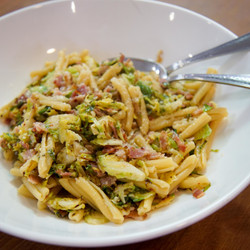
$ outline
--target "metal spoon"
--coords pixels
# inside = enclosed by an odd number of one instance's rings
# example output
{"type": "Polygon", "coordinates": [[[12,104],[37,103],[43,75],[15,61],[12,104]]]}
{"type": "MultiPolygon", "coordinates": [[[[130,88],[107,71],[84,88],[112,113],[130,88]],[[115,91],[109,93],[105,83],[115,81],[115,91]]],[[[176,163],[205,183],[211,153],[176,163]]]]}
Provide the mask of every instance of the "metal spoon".
{"type": "Polygon", "coordinates": [[[250,32],[240,37],[208,50],[195,55],[178,61],[167,67],[153,61],[149,60],[142,59],[130,57],[126,57],[127,59],[131,59],[136,69],[141,71],[148,72],[153,71],[159,74],[160,78],[165,79],[169,82],[180,80],[192,80],[209,81],[223,84],[230,85],[247,88],[250,88],[250,75],[228,74],[180,74],[173,76],[168,76],[174,71],[192,63],[220,56],[250,49],[250,32]]]}

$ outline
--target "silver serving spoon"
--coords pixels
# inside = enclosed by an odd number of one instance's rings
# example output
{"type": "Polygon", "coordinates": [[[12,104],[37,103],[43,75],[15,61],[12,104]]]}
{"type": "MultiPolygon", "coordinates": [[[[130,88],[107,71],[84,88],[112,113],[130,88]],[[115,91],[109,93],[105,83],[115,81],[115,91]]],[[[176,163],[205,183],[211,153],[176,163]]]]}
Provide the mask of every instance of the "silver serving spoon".
{"type": "Polygon", "coordinates": [[[168,76],[174,71],[192,63],[224,55],[242,51],[250,49],[250,32],[240,37],[208,50],[195,55],[184,59],[174,63],[167,67],[153,61],[149,60],[130,57],[126,57],[126,59],[131,59],[136,69],[146,72],[155,71],[162,79],[166,79],[166,81],[170,82],[178,80],[193,80],[208,81],[241,87],[250,88],[250,75],[232,74],[180,74],[173,76],[168,76]]]}

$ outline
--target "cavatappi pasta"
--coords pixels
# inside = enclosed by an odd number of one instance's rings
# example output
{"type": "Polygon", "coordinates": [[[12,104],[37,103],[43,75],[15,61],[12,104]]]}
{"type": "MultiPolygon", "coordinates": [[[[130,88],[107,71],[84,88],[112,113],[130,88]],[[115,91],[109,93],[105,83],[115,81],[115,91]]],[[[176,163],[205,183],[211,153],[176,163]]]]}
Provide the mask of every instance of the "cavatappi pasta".
{"type": "Polygon", "coordinates": [[[91,224],[99,224],[109,221],[119,224],[123,223],[125,218],[144,219],[152,210],[168,205],[174,198],[175,192],[179,189],[192,190],[194,197],[200,197],[211,184],[204,174],[216,129],[227,114],[227,109],[217,106],[211,99],[215,91],[215,84],[195,81],[181,81],[170,84],[166,83],[153,72],[145,73],[135,69],[132,62],[121,56],[116,60],[98,63],[85,51],[66,55],[62,50],[56,62],[46,62],[43,69],[31,73],[32,81],[17,98],[0,110],[1,119],[10,126],[10,131],[2,134],[0,142],[5,158],[14,162],[11,174],[21,179],[22,183],[18,190],[19,194],[36,199],[38,208],[43,209],[47,208],[60,217],[67,217],[75,222],[84,221],[91,224]]]}

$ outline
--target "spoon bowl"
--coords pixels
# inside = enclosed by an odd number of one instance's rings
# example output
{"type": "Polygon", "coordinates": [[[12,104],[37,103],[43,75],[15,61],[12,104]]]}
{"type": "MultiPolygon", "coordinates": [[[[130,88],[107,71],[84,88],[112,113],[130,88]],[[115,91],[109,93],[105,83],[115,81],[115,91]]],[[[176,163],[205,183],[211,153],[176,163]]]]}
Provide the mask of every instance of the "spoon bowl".
{"type": "Polygon", "coordinates": [[[161,64],[157,63],[152,60],[140,59],[141,58],[126,57],[126,59],[128,59],[132,61],[135,68],[138,70],[145,72],[152,72],[152,71],[158,74],[161,79],[165,79],[166,82],[171,82],[179,80],[195,80],[213,82],[221,84],[229,85],[234,86],[246,88],[250,89],[250,75],[246,74],[247,75],[239,74],[179,74],[171,76],[168,75],[167,68],[166,68],[161,64]]]}
{"type": "Polygon", "coordinates": [[[208,74],[179,74],[175,76],[170,76],[171,73],[189,64],[216,57],[228,54],[230,54],[242,51],[246,51],[250,49],[250,32],[242,36],[205,51],[174,63],[167,67],[165,67],[161,64],[157,63],[152,60],[141,59],[139,58],[128,57],[125,59],[130,59],[133,63],[136,69],[141,71],[148,72],[154,71],[159,75],[161,79],[165,79],[166,81],[170,82],[178,80],[191,80],[210,81],[218,83],[246,88],[250,88],[250,75],[238,75],[218,74],[214,75],[208,74]]]}

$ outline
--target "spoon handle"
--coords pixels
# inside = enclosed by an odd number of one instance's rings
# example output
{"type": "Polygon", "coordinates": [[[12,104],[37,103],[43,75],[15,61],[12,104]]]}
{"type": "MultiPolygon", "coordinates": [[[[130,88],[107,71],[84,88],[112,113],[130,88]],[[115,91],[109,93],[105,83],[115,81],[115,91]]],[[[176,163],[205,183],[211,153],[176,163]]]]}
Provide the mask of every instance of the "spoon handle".
{"type": "Polygon", "coordinates": [[[250,49],[250,33],[247,33],[247,34],[225,43],[213,48],[200,53],[184,59],[177,62],[167,67],[166,66],[167,73],[168,75],[172,73],[172,72],[185,66],[192,63],[201,61],[207,59],[227,54],[241,51],[250,49]]]}
{"type": "Polygon", "coordinates": [[[223,84],[228,85],[241,87],[250,89],[250,75],[246,75],[228,74],[177,74],[179,75],[171,76],[168,79],[169,83],[170,82],[178,80],[198,80],[203,81],[214,82],[223,84]]]}

